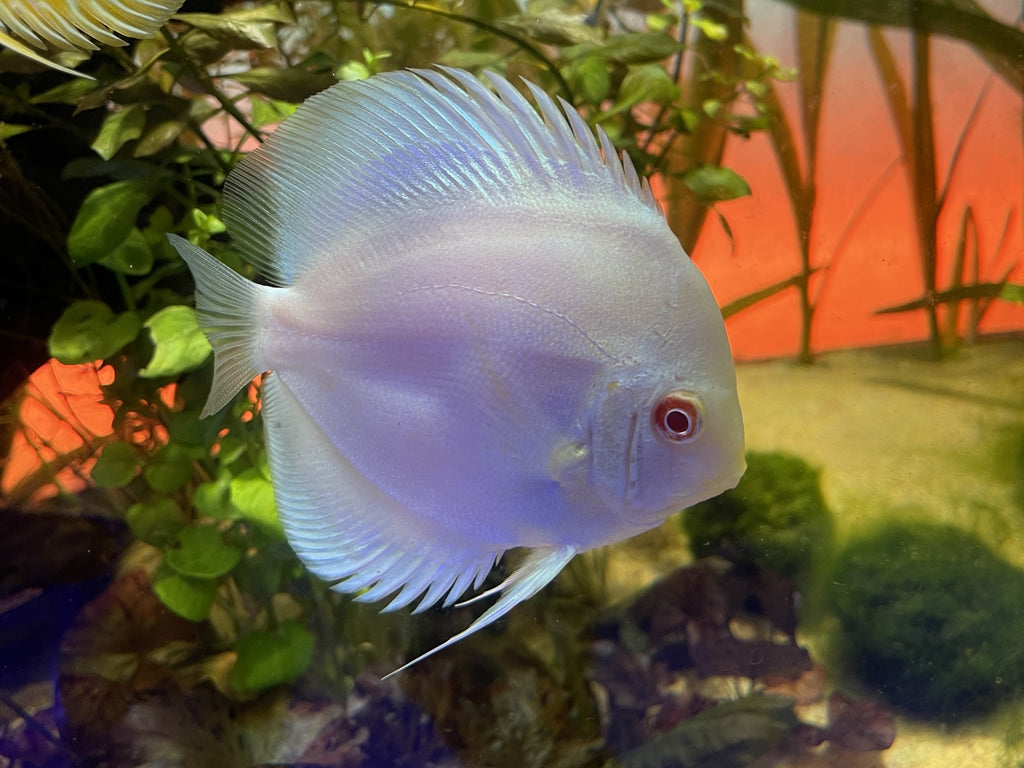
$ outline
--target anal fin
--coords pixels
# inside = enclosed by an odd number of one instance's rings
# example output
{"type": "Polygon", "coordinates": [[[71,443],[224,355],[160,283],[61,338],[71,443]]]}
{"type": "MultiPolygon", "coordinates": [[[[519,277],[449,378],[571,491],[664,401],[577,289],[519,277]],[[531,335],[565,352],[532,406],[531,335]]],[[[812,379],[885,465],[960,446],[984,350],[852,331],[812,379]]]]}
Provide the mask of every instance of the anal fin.
{"type": "Polygon", "coordinates": [[[540,548],[532,550],[526,559],[515,572],[499,586],[468,602],[472,602],[494,592],[501,591],[501,597],[468,627],[440,645],[417,657],[382,678],[386,679],[441,651],[462,640],[496,621],[504,616],[520,603],[530,598],[552,581],[577,553],[576,549],[569,545],[556,548],[540,548]]]}

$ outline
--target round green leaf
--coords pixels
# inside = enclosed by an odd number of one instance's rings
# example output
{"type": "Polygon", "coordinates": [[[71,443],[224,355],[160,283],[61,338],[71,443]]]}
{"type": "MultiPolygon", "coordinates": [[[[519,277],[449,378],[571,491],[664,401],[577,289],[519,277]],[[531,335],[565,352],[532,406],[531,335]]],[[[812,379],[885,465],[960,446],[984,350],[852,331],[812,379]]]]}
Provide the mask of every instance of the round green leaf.
{"type": "Polygon", "coordinates": [[[153,591],[165,606],[176,614],[188,620],[198,622],[207,619],[218,586],[216,581],[187,578],[171,571],[157,578],[153,584],[153,591]]]}
{"type": "Polygon", "coordinates": [[[140,540],[158,547],[167,547],[188,523],[186,516],[172,499],[163,499],[151,504],[138,503],[131,505],[126,514],[126,520],[134,536],[140,540]]]}
{"type": "Polygon", "coordinates": [[[93,150],[105,160],[110,160],[126,142],[139,138],[145,125],[145,107],[139,103],[133,103],[107,115],[97,137],[92,145],[93,150]]]}
{"type": "Polygon", "coordinates": [[[196,488],[192,501],[193,507],[197,513],[203,516],[221,520],[229,520],[241,517],[241,513],[231,501],[231,476],[229,472],[225,471],[214,481],[203,483],[196,488]]]}
{"type": "Polygon", "coordinates": [[[611,77],[610,68],[606,61],[596,56],[586,56],[571,62],[562,72],[574,90],[588,103],[598,105],[607,97],[611,87],[611,77]]]}
{"type": "Polygon", "coordinates": [[[623,80],[620,88],[619,99],[611,111],[618,112],[644,102],[667,104],[679,97],[680,89],[661,65],[637,65],[630,68],[623,80]]]}
{"type": "Polygon", "coordinates": [[[144,324],[149,331],[155,348],[150,364],[138,372],[141,378],[157,378],[174,376],[197,367],[202,364],[212,352],[212,348],[197,323],[194,309],[183,305],[171,305],[152,315],[144,324]]]}
{"type": "Polygon", "coordinates": [[[237,644],[237,659],[229,675],[229,683],[238,691],[259,691],[278,684],[292,682],[301,676],[308,669],[312,656],[314,641],[312,634],[304,625],[293,620],[282,622],[277,629],[267,632],[255,632],[241,638],[237,644]]]}
{"type": "Polygon", "coordinates": [[[209,421],[201,420],[197,409],[187,408],[181,411],[175,411],[165,414],[164,423],[168,431],[169,441],[187,446],[203,447],[204,452],[217,433],[218,425],[209,421]]]}
{"type": "Polygon", "coordinates": [[[166,562],[180,575],[202,579],[212,579],[225,575],[233,569],[241,559],[242,554],[239,549],[225,543],[217,526],[190,527],[182,531],[179,537],[180,547],[167,551],[166,562]]]}
{"type": "Polygon", "coordinates": [[[92,477],[97,486],[110,488],[126,486],[134,477],[138,461],[135,449],[128,443],[120,441],[105,445],[92,470],[92,477]]]}
{"type": "Polygon", "coordinates": [[[126,239],[134,227],[139,210],[151,197],[150,182],[145,178],[136,178],[115,182],[95,189],[84,199],[67,239],[68,254],[76,266],[88,265],[107,256],[126,239]]]}
{"type": "Polygon", "coordinates": [[[683,182],[705,203],[711,203],[729,200],[751,194],[751,189],[743,178],[730,169],[717,166],[705,165],[687,171],[682,178],[683,182]]]}
{"type": "Polygon", "coordinates": [[[133,228],[125,239],[106,256],[98,262],[104,266],[114,271],[136,276],[148,274],[152,268],[154,259],[152,250],[143,233],[137,228],[133,228]]]}
{"type": "Polygon", "coordinates": [[[55,323],[48,340],[49,354],[65,364],[75,364],[109,358],[137,337],[140,328],[140,320],[134,312],[127,312],[117,315],[103,302],[86,300],[73,303],[55,323]]]}
{"type": "Polygon", "coordinates": [[[264,477],[258,468],[253,467],[241,473],[230,481],[231,502],[240,512],[242,517],[258,525],[266,531],[282,537],[283,532],[278,519],[271,482],[264,477]]]}
{"type": "Polygon", "coordinates": [[[160,449],[157,453],[153,462],[144,470],[144,476],[149,485],[156,491],[167,493],[174,491],[182,487],[191,479],[193,471],[192,464],[192,456],[186,448],[172,443],[160,449]]]}

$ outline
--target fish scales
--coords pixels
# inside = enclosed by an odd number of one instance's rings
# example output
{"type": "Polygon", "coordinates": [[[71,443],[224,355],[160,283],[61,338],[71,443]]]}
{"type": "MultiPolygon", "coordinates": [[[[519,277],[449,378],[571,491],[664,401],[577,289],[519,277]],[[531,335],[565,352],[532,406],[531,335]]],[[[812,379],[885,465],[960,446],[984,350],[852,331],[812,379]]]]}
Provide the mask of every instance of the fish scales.
{"type": "Polygon", "coordinates": [[[575,554],[653,528],[676,511],[734,486],[743,472],[743,430],[727,336],[711,290],[668,228],[648,187],[599,130],[595,137],[575,111],[526,82],[537,109],[506,79],[488,73],[489,87],[465,71],[444,68],[383,74],[362,82],[339,84],[309,100],[227,178],[223,218],[243,254],[265,274],[271,286],[251,283],[182,238],[171,238],[197,280],[197,314],[215,350],[215,376],[206,413],[221,409],[253,376],[265,371],[263,419],[278,511],[290,543],[310,570],[363,601],[393,597],[388,607],[450,605],[481,580],[507,549],[527,548],[525,560],[492,594],[499,598],[469,627],[410,665],[493,622],[548,583],[575,554]]]}

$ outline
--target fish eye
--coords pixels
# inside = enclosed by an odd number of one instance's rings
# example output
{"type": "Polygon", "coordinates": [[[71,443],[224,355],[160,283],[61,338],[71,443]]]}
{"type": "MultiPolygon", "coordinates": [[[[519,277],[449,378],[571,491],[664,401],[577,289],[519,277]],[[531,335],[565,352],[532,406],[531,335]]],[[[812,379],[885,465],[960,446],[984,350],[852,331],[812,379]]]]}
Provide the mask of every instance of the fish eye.
{"type": "Polygon", "coordinates": [[[662,397],[657,403],[652,412],[652,422],[655,429],[660,435],[671,442],[682,443],[693,439],[699,433],[701,426],[701,402],[696,396],[686,392],[672,392],[662,397]]]}

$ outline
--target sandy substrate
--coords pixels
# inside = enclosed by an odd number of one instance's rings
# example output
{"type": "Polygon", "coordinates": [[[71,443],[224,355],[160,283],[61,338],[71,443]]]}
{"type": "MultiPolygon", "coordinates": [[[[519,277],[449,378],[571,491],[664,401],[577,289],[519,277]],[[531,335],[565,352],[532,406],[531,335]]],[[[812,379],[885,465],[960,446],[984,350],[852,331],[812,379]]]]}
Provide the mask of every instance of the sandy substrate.
{"type": "MultiPolygon", "coordinates": [[[[899,515],[950,523],[975,533],[1006,558],[1024,567],[1024,338],[988,342],[963,349],[949,359],[936,364],[913,347],[828,354],[812,367],[777,361],[743,366],[737,371],[749,449],[794,453],[820,469],[823,494],[835,517],[840,542],[886,516],[899,515]]],[[[974,768],[1019,768],[1023,754],[1017,737],[1023,727],[1020,705],[1012,705],[986,720],[952,728],[900,721],[896,743],[881,759],[887,768],[930,768],[959,765],[974,768]]]]}
{"type": "Polygon", "coordinates": [[[841,538],[877,519],[896,513],[956,524],[974,532],[1014,562],[1024,565],[1024,408],[1024,342],[1024,338],[995,341],[964,348],[947,360],[933,363],[909,348],[832,353],[810,367],[778,362],[740,366],[738,377],[749,449],[781,451],[797,455],[822,470],[821,479],[825,499],[834,514],[841,538]]]}

